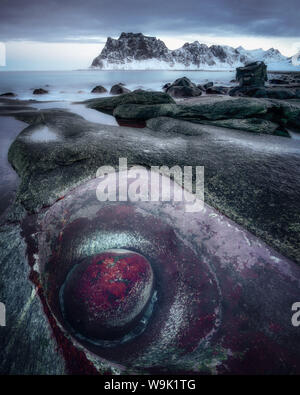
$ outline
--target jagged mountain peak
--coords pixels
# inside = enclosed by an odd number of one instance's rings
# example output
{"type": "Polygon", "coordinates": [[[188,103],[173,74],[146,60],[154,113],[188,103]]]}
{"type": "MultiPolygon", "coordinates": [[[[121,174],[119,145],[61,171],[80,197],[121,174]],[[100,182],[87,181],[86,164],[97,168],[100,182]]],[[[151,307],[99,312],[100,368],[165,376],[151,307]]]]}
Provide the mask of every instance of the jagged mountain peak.
{"type": "Polygon", "coordinates": [[[146,36],[142,33],[122,32],[117,40],[109,37],[100,55],[93,60],[92,67],[107,69],[184,69],[188,70],[211,69],[232,69],[254,61],[263,61],[267,64],[271,62],[288,62],[288,59],[280,53],[277,49],[271,48],[266,51],[262,49],[252,50],[247,50],[240,46],[236,48],[228,46],[215,44],[210,46],[199,42],[197,40],[191,43],[185,43],[182,47],[175,50],[168,49],[164,42],[156,37],[146,36]]]}

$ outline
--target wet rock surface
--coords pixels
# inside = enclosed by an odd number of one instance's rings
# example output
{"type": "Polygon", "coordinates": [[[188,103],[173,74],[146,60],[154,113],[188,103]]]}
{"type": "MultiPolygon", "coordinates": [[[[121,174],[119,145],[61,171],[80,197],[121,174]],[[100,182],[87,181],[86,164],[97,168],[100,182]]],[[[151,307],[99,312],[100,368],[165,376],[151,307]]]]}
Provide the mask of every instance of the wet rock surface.
{"type": "Polygon", "coordinates": [[[273,122],[266,120],[258,118],[250,118],[246,119],[226,119],[210,121],[208,120],[198,122],[200,123],[234,129],[246,131],[256,133],[272,134],[289,137],[288,132],[279,129],[279,125],[273,122]]]}
{"type": "Polygon", "coordinates": [[[136,121],[134,120],[144,121],[149,119],[158,117],[163,116],[169,116],[171,117],[175,115],[177,111],[177,104],[153,104],[145,105],[125,104],[117,106],[113,113],[117,120],[129,120],[136,121]]]}
{"type": "MultiPolygon", "coordinates": [[[[27,210],[34,211],[53,202],[71,188],[94,174],[99,166],[106,164],[117,165],[119,157],[127,157],[131,164],[162,165],[204,165],[206,170],[206,198],[208,202],[270,243],[292,258],[299,260],[297,223],[299,219],[297,212],[299,172],[298,149],[294,141],[274,136],[263,137],[244,132],[204,125],[199,125],[168,118],[150,120],[151,129],[120,128],[112,126],[93,124],[76,115],[62,111],[43,111],[43,122],[36,121],[22,132],[9,149],[9,160],[22,180],[18,194],[18,199],[27,210]],[[53,137],[52,141],[34,141],[35,134],[46,127],[53,137]],[[291,187],[281,188],[282,180],[291,187]],[[198,136],[187,136],[190,130],[198,136]],[[253,190],[255,190],[255,204],[253,204],[253,190]],[[141,140],[143,142],[142,149],[138,149],[141,140]],[[173,127],[178,131],[173,133],[173,127]]],[[[240,112],[245,115],[245,111],[249,114],[266,113],[269,105],[264,102],[255,101],[251,107],[240,103],[240,112]]],[[[226,104],[221,102],[214,105],[214,113],[210,120],[222,119],[217,108],[226,109],[232,117],[232,106],[228,100],[226,104]]],[[[188,119],[194,116],[193,105],[188,109],[184,105],[180,114],[188,119]]],[[[289,114],[293,114],[293,107],[283,109],[289,114]]],[[[209,105],[203,109],[203,114],[208,114],[209,105]]]]}
{"type": "Polygon", "coordinates": [[[258,133],[277,134],[277,130],[282,134],[288,136],[287,128],[291,127],[299,130],[300,110],[296,103],[291,103],[282,101],[258,99],[240,98],[241,99],[224,100],[191,104],[185,104],[185,102],[180,102],[176,104],[122,104],[117,106],[112,114],[119,120],[142,121],[157,117],[165,116],[197,123],[202,123],[220,120],[228,120],[225,122],[219,122],[219,126],[231,127],[235,129],[254,131],[258,133]],[[229,121],[232,119],[236,119],[236,121],[229,121]]]}
{"type": "MultiPolygon", "coordinates": [[[[12,299],[15,313],[10,316],[11,324],[0,339],[4,351],[0,359],[1,372],[50,373],[118,373],[131,371],[213,373],[299,373],[299,330],[290,325],[290,308],[299,293],[300,242],[299,237],[300,146],[295,140],[231,129],[229,124],[250,129],[256,123],[268,132],[282,119],[289,125],[297,125],[300,106],[295,102],[245,98],[213,101],[200,106],[174,103],[170,97],[153,95],[153,108],[164,108],[180,114],[180,119],[161,117],[149,119],[145,129],[122,128],[92,123],[75,114],[62,110],[25,110],[29,103],[18,103],[26,108],[12,109],[10,114],[29,124],[14,141],[9,152],[9,160],[21,179],[16,201],[7,219],[11,223],[1,227],[0,260],[1,278],[8,282],[1,286],[1,300],[9,306],[12,299]],[[154,267],[167,293],[160,294],[149,328],[133,343],[113,349],[104,349],[82,343],[80,348],[68,334],[57,327],[47,300],[45,282],[38,281],[44,269],[51,274],[52,265],[40,265],[50,256],[63,264],[97,252],[98,240],[107,248],[128,248],[142,253],[153,262],[177,262],[175,267],[160,265],[154,267]],[[97,180],[93,180],[99,167],[105,165],[117,166],[120,157],[127,157],[128,165],[159,166],[205,166],[205,212],[185,213],[182,203],[160,203],[153,206],[147,202],[132,203],[100,202],[96,199],[97,180]],[[187,264],[184,253],[179,261],[171,259],[171,250],[179,258],[182,244],[191,251],[187,264]],[[221,122],[218,126],[193,123],[184,120],[193,120],[199,116],[208,122],[221,122]],[[201,321],[199,302],[213,312],[201,321]],[[182,317],[180,331],[176,332],[174,311],[182,317]],[[212,329],[216,330],[200,347],[198,341],[212,329]],[[207,274],[211,281],[194,284],[207,274]],[[108,359],[108,363],[98,360],[95,354],[108,359]],[[118,238],[104,238],[110,231],[118,238]],[[204,287],[212,283],[210,292],[204,287]],[[274,349],[280,357],[274,359],[274,349]],[[170,100],[163,103],[155,100],[170,100]]],[[[120,107],[114,102],[109,104],[110,111],[131,105],[127,97],[120,107]]]]}

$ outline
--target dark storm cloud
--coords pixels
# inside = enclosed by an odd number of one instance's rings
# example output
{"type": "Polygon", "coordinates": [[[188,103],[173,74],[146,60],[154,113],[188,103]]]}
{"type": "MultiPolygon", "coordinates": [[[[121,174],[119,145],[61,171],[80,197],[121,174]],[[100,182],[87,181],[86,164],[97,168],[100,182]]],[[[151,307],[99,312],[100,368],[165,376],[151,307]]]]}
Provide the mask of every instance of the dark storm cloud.
{"type": "Polygon", "coordinates": [[[244,34],[264,36],[299,36],[300,5],[299,0],[171,0],[80,0],[0,0],[0,41],[13,40],[66,41],[71,37],[92,36],[117,36],[123,31],[142,32],[146,34],[178,36],[182,34],[192,34],[237,35],[244,34]]]}

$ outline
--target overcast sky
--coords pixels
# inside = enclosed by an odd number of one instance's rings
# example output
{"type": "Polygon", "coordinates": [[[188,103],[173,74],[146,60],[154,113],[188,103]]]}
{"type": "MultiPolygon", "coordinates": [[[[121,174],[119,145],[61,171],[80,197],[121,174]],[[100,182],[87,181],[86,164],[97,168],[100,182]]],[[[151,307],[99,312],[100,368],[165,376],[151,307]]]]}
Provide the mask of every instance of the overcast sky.
{"type": "Polygon", "coordinates": [[[241,45],[248,49],[277,47],[284,55],[292,56],[300,46],[300,0],[169,0],[61,0],[0,0],[0,40],[6,44],[7,65],[6,69],[55,69],[84,68],[89,66],[94,56],[98,55],[103,46],[107,36],[118,37],[121,32],[139,32],[161,38],[170,49],[177,48],[187,41],[197,40],[209,44],[224,44],[236,47],[241,45]]]}

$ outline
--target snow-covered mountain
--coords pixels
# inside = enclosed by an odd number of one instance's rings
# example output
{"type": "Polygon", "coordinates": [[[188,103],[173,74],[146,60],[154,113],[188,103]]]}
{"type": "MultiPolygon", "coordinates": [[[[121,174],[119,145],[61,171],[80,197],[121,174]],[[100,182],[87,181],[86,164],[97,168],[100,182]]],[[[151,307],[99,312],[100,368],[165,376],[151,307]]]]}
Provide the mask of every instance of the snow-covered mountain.
{"type": "Polygon", "coordinates": [[[176,70],[208,70],[212,69],[219,70],[229,70],[246,64],[253,61],[262,60],[267,64],[269,69],[280,70],[294,68],[290,59],[284,56],[276,49],[272,48],[266,51],[262,49],[252,50],[246,50],[242,47],[235,48],[228,46],[213,45],[209,47],[205,44],[201,44],[197,41],[190,43],[185,43],[181,48],[174,50],[169,50],[163,42],[155,37],[151,37],[145,36],[141,33],[122,33],[118,39],[108,38],[106,43],[99,56],[94,59],[91,66],[93,68],[108,69],[135,70],[151,69],[176,70]]]}
{"type": "Polygon", "coordinates": [[[300,49],[295,55],[291,57],[291,63],[295,66],[300,66],[300,49]]]}

